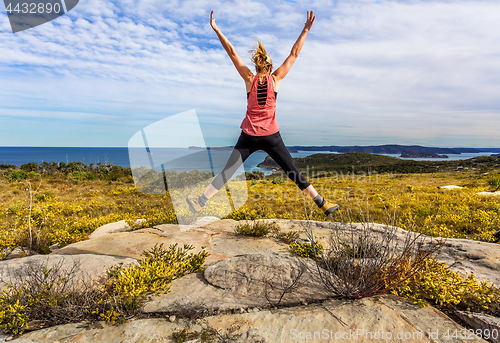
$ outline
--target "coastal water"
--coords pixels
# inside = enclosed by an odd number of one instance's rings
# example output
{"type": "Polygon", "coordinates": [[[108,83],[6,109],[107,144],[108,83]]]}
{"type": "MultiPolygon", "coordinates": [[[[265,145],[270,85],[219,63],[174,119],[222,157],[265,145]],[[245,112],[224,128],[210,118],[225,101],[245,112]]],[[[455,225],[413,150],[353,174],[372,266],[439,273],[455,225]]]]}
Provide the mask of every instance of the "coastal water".
{"type": "MultiPolygon", "coordinates": [[[[95,165],[98,163],[119,165],[126,167],[143,165],[150,166],[152,162],[155,167],[164,162],[168,169],[179,171],[198,169],[203,171],[212,170],[222,170],[229,156],[231,151],[210,150],[210,156],[206,150],[192,150],[185,148],[173,148],[151,149],[148,154],[139,151],[130,153],[128,148],[116,147],[0,147],[0,164],[12,164],[18,166],[26,163],[35,162],[39,164],[43,162],[66,162],[81,161],[87,165],[91,163],[95,165]]],[[[267,173],[272,172],[267,169],[258,168],[257,165],[263,161],[267,155],[265,152],[259,151],[251,155],[244,164],[246,171],[261,171],[267,173]]],[[[448,159],[434,158],[412,158],[412,160],[454,160],[467,159],[479,156],[490,156],[493,152],[484,152],[480,153],[474,153],[450,154],[448,159]]],[[[305,157],[317,153],[332,153],[323,151],[301,151],[290,154],[294,157],[305,157]]],[[[398,158],[400,154],[381,154],[398,158]]]]}
{"type": "MultiPolygon", "coordinates": [[[[115,147],[111,148],[101,147],[0,147],[0,164],[11,164],[19,167],[24,164],[32,162],[40,164],[44,162],[62,162],[66,163],[80,161],[88,165],[91,163],[95,165],[98,163],[118,165],[125,167],[138,166],[142,165],[150,167],[151,163],[149,156],[145,155],[140,151],[129,153],[129,148],[115,147]]],[[[161,149],[150,149],[154,157],[153,164],[160,162],[169,161],[167,168],[179,171],[191,170],[196,169],[204,171],[211,170],[211,166],[206,160],[206,151],[191,150],[186,148],[165,148],[161,149]]],[[[259,168],[256,166],[263,161],[267,155],[265,152],[259,151],[253,154],[245,161],[244,165],[246,171],[261,171],[267,173],[271,172],[267,169],[259,168]]],[[[212,163],[215,170],[221,170],[224,166],[229,156],[231,151],[216,151],[211,151],[212,163]]],[[[296,153],[292,153],[292,157],[305,157],[315,153],[323,153],[325,152],[303,151],[296,153]]]]}

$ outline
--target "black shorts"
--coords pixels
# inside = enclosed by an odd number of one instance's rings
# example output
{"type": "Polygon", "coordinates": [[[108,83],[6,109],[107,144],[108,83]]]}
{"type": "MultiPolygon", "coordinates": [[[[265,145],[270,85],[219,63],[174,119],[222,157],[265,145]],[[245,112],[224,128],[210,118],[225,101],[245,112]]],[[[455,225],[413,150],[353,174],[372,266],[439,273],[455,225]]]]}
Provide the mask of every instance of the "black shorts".
{"type": "Polygon", "coordinates": [[[247,158],[253,153],[258,150],[263,150],[276,162],[292,181],[296,183],[301,190],[305,189],[311,184],[297,169],[290,154],[283,141],[279,132],[265,136],[254,136],[246,134],[242,131],[240,136],[222,172],[212,181],[212,185],[217,189],[221,189],[224,185],[233,175],[247,158]]]}

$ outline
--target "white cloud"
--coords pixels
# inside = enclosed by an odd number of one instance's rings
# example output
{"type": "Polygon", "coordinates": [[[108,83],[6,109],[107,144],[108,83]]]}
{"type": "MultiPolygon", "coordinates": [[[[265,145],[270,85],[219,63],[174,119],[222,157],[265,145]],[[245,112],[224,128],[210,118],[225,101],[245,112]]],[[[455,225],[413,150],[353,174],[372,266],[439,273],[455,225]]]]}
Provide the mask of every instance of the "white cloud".
{"type": "MultiPolygon", "coordinates": [[[[247,52],[257,38],[261,39],[272,56],[276,68],[286,58],[306,19],[306,10],[313,9],[317,17],[299,58],[281,86],[278,98],[278,121],[291,140],[288,144],[362,144],[393,138],[393,142],[436,142],[442,145],[475,145],[479,142],[500,146],[500,140],[493,134],[499,130],[500,92],[500,4],[489,1],[320,1],[272,2],[239,0],[210,2],[195,0],[190,1],[128,0],[117,2],[89,0],[80,3],[69,14],[41,26],[15,34],[11,34],[6,15],[0,12],[0,116],[24,118],[27,126],[33,116],[47,117],[55,107],[53,118],[62,120],[60,113],[80,113],[78,120],[107,126],[108,117],[123,116],[122,121],[139,125],[194,108],[207,123],[221,125],[220,138],[233,137],[245,113],[244,85],[209,26],[209,10],[214,10],[217,23],[252,70],[247,52]],[[132,117],[139,113],[148,114],[142,121],[132,117]]],[[[126,143],[128,131],[124,129],[122,139],[126,143]]],[[[13,145],[0,139],[0,144],[13,145]]]]}

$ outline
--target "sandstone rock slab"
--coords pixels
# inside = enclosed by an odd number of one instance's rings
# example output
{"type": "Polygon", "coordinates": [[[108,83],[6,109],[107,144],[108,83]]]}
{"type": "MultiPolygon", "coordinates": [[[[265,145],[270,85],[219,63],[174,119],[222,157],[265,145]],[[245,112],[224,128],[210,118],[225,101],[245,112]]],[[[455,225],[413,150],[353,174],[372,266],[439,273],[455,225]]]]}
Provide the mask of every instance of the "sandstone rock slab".
{"type": "Polygon", "coordinates": [[[492,196],[498,196],[500,195],[500,191],[492,192],[482,191],[484,192],[480,192],[476,193],[479,195],[492,196]]]}
{"type": "Polygon", "coordinates": [[[160,313],[164,312],[177,313],[202,313],[205,309],[211,311],[236,309],[257,306],[263,307],[267,305],[265,298],[236,297],[232,295],[230,291],[225,291],[208,283],[201,272],[187,275],[173,282],[169,293],[157,296],[152,296],[150,301],[143,306],[143,311],[147,313],[160,313]]]}
{"type": "Polygon", "coordinates": [[[88,254],[93,254],[129,257],[137,259],[141,258],[142,252],[151,248],[156,244],[163,243],[165,248],[172,244],[178,243],[180,247],[187,243],[194,246],[197,253],[204,246],[209,254],[205,263],[217,261],[240,254],[257,253],[271,251],[285,251],[289,249],[285,245],[271,238],[255,238],[234,234],[234,220],[221,220],[222,223],[210,222],[207,226],[167,224],[159,225],[149,228],[140,229],[130,232],[120,232],[104,235],[85,241],[74,243],[57,250],[57,254],[65,255],[88,254]]]}
{"type": "MultiPolygon", "coordinates": [[[[124,342],[131,343],[174,342],[172,333],[182,329],[199,330],[203,327],[213,328],[223,335],[228,335],[231,342],[253,342],[238,339],[250,338],[257,342],[326,342],[343,341],[372,342],[376,341],[405,343],[422,342],[451,342],[443,336],[448,331],[464,329],[445,315],[432,307],[420,308],[405,299],[389,296],[378,296],[356,300],[330,300],[320,304],[239,314],[217,315],[204,318],[202,322],[186,322],[172,323],[165,318],[131,320],[119,325],[111,325],[99,322],[88,326],[81,324],[68,324],[40,330],[26,334],[11,342],[18,343],[52,343],[56,341],[63,343],[97,343],[106,342],[113,343],[124,342]]],[[[453,342],[487,342],[480,338],[466,339],[454,339],[453,342]]]]}
{"type": "Polygon", "coordinates": [[[211,246],[214,251],[222,255],[225,255],[229,257],[240,255],[274,252],[288,252],[289,250],[287,245],[272,238],[264,238],[244,236],[233,233],[221,233],[211,237],[211,246]]]}
{"type": "Polygon", "coordinates": [[[483,314],[479,313],[474,313],[462,311],[457,311],[456,315],[462,320],[473,328],[479,332],[483,333],[483,337],[489,339],[495,343],[500,343],[500,318],[498,318],[483,314]]]}
{"type": "Polygon", "coordinates": [[[446,262],[448,266],[452,265],[457,258],[463,264],[458,264],[449,269],[460,272],[464,276],[474,273],[477,280],[493,283],[498,286],[500,285],[500,275],[498,272],[500,269],[500,244],[483,242],[464,239],[447,239],[443,247],[438,252],[436,257],[439,261],[446,262]]]}
{"type": "MultiPolygon", "coordinates": [[[[120,221],[106,224],[94,230],[90,236],[89,235],[90,239],[94,239],[105,235],[121,232],[127,232],[132,231],[136,229],[128,225],[124,219],[120,221]]],[[[140,223],[145,221],[145,219],[139,219],[135,222],[140,223]]]]}
{"type": "Polygon", "coordinates": [[[313,300],[327,299],[332,296],[321,283],[316,274],[316,266],[310,261],[293,256],[288,253],[269,253],[267,254],[257,254],[241,255],[209,264],[203,273],[190,274],[174,281],[168,294],[153,297],[144,307],[144,312],[166,312],[191,311],[206,309],[211,311],[246,308],[251,307],[268,307],[278,305],[295,304],[313,300]]]}
{"type": "Polygon", "coordinates": [[[185,244],[190,244],[195,247],[194,251],[197,252],[201,250],[202,246],[206,246],[209,253],[212,255],[206,261],[223,259],[230,256],[222,256],[218,254],[210,249],[210,235],[203,232],[193,231],[181,232],[179,231],[167,236],[161,236],[157,230],[151,229],[142,229],[131,232],[119,233],[102,236],[95,239],[74,243],[58,250],[56,254],[66,255],[89,254],[94,254],[127,257],[138,259],[142,257],[142,252],[150,249],[156,245],[163,243],[166,249],[169,245],[177,243],[181,246],[185,244]]]}
{"type": "Polygon", "coordinates": [[[242,294],[248,296],[264,296],[266,288],[269,296],[274,292],[273,297],[277,296],[288,289],[296,296],[303,295],[300,300],[304,300],[313,299],[321,294],[323,298],[330,296],[322,286],[315,274],[316,265],[308,259],[301,258],[287,254],[251,254],[249,255],[242,255],[223,260],[209,266],[204,271],[204,277],[210,284],[225,290],[229,290],[234,294],[242,294]],[[296,289],[289,289],[293,286],[296,289]]]}
{"type": "Polygon", "coordinates": [[[464,187],[453,185],[448,185],[439,187],[437,188],[441,189],[461,189],[464,187]]]}

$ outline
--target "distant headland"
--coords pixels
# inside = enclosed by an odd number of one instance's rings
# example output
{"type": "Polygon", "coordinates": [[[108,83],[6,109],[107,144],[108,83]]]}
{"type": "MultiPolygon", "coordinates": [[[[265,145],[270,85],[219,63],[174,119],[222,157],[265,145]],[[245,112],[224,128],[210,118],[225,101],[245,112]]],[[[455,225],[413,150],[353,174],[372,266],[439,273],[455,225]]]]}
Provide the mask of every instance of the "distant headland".
{"type": "Polygon", "coordinates": [[[403,150],[400,156],[400,157],[405,158],[450,158],[446,155],[441,155],[434,153],[421,152],[417,152],[409,150],[403,150]]]}
{"type": "MultiPolygon", "coordinates": [[[[406,149],[416,154],[447,154],[478,153],[485,152],[500,153],[500,148],[475,148],[457,147],[452,148],[430,147],[414,145],[385,144],[387,145],[353,146],[291,146],[287,147],[290,152],[307,151],[323,151],[343,153],[352,152],[361,152],[379,154],[402,154],[406,149]]],[[[232,150],[234,146],[227,146],[225,147],[211,147],[210,150],[232,150]]],[[[199,150],[205,150],[206,148],[191,146],[188,149],[199,150]]],[[[434,156],[418,156],[421,157],[436,157],[434,156]]]]}
{"type": "Polygon", "coordinates": [[[354,146],[292,146],[288,147],[302,151],[325,151],[342,153],[353,152],[360,152],[380,154],[401,154],[405,150],[409,150],[416,153],[437,154],[451,154],[474,153],[490,152],[495,153],[500,153],[500,148],[477,148],[457,147],[451,148],[433,147],[429,147],[417,145],[409,145],[387,144],[386,145],[354,146]]]}

